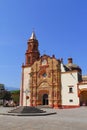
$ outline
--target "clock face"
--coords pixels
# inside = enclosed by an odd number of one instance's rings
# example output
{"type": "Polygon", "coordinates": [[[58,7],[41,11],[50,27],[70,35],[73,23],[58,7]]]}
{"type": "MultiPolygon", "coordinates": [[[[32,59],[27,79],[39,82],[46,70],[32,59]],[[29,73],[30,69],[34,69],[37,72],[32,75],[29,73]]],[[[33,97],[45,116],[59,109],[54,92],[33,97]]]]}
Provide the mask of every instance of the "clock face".
{"type": "Polygon", "coordinates": [[[47,60],[45,59],[43,60],[42,61],[42,65],[46,65],[47,64],[47,60]]]}

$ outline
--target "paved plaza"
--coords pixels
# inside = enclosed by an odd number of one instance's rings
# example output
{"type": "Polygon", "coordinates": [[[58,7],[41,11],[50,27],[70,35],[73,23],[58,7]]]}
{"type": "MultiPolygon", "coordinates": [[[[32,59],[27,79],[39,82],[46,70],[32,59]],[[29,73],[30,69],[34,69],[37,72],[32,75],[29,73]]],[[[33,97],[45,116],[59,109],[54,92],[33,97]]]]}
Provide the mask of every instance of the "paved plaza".
{"type": "Polygon", "coordinates": [[[2,115],[2,113],[6,113],[8,111],[12,109],[13,108],[6,108],[0,107],[0,130],[87,130],[87,107],[83,107],[71,109],[45,109],[46,111],[51,112],[57,112],[57,114],[44,116],[16,116],[6,115],[2,115]]]}

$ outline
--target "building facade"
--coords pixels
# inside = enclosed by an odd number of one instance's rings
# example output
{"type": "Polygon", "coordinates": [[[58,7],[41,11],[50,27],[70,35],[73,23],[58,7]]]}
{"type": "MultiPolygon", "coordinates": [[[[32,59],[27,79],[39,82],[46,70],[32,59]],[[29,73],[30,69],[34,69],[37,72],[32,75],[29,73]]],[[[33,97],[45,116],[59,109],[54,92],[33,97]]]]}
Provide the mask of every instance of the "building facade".
{"type": "Polygon", "coordinates": [[[75,64],[73,64],[73,60],[72,58],[68,58],[68,64],[64,65],[63,62],[63,60],[56,59],[54,55],[52,57],[45,54],[42,56],[40,56],[40,53],[38,49],[39,44],[34,32],[33,32],[27,44],[28,46],[25,55],[25,64],[22,65],[22,76],[20,92],[20,105],[23,106],[30,106],[47,105],[53,108],[67,108],[78,107],[82,104],[86,104],[87,103],[87,99],[85,95],[85,100],[83,100],[84,94],[81,94],[81,89],[87,89],[87,84],[85,84],[83,83],[82,72],[81,68],[75,64]]]}

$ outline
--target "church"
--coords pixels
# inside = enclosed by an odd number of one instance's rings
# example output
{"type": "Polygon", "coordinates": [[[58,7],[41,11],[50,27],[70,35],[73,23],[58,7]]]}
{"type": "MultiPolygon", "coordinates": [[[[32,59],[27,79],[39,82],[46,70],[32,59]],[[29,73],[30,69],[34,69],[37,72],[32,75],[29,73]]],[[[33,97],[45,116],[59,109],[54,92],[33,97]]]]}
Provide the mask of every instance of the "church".
{"type": "Polygon", "coordinates": [[[25,55],[25,62],[22,66],[22,74],[20,92],[20,106],[33,106],[48,105],[49,107],[56,108],[74,108],[79,107],[83,105],[87,105],[87,76],[82,76],[82,72],[81,68],[77,65],[73,63],[73,59],[71,57],[67,59],[67,64],[65,64],[63,63],[63,59],[56,59],[54,54],[52,57],[45,54],[41,56],[40,57],[40,52],[38,48],[39,46],[39,44],[34,31],[31,35],[27,43],[27,49],[25,55]]]}

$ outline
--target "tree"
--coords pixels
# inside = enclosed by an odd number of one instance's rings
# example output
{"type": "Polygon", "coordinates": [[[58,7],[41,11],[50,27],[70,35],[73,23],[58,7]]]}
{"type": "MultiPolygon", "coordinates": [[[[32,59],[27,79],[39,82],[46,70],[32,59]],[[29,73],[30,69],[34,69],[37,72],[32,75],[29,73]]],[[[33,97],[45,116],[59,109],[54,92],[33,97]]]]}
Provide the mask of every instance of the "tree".
{"type": "Polygon", "coordinates": [[[19,105],[19,100],[20,94],[20,90],[13,90],[15,91],[11,91],[11,95],[14,102],[18,105],[19,105]]]}
{"type": "Polygon", "coordinates": [[[0,100],[2,100],[4,96],[5,92],[5,89],[4,84],[0,84],[0,100]]]}
{"type": "Polygon", "coordinates": [[[11,92],[9,91],[5,91],[3,95],[4,95],[3,98],[4,100],[8,100],[8,101],[12,99],[11,92]]]}

